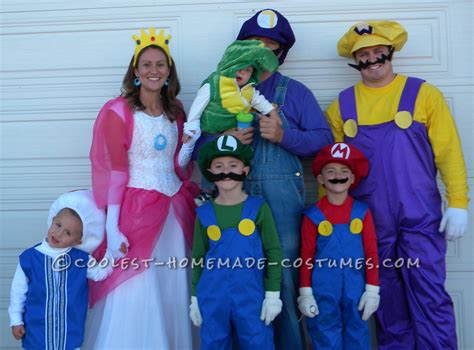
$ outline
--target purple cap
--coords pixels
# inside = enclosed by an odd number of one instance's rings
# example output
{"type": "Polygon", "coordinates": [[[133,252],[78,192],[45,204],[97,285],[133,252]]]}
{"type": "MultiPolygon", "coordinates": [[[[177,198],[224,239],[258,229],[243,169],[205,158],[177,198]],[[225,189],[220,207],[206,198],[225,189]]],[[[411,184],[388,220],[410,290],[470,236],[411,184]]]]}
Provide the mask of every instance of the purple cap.
{"type": "Polygon", "coordinates": [[[258,12],[251,18],[244,22],[237,37],[237,40],[244,40],[250,37],[265,37],[274,40],[279,43],[282,49],[282,53],[279,59],[280,66],[282,64],[289,50],[295,44],[295,37],[292,29],[287,19],[282,14],[275,10],[271,9],[265,9],[258,12]]]}

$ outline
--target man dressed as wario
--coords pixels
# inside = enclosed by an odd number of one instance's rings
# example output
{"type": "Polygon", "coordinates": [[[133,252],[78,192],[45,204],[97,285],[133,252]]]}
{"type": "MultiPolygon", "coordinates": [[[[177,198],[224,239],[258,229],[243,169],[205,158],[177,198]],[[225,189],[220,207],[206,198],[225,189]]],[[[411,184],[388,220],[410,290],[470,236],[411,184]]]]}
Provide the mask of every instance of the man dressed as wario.
{"type": "Polygon", "coordinates": [[[380,260],[392,263],[380,266],[380,306],[376,314],[377,334],[380,349],[457,349],[453,304],[445,288],[446,272],[445,264],[446,240],[454,240],[462,236],[467,229],[468,205],[466,171],[458,133],[446,101],[438,89],[420,79],[393,73],[392,61],[394,52],[401,50],[407,39],[407,32],[399,23],[390,21],[370,21],[354,25],[342,36],[337,45],[339,55],[356,61],[350,65],[360,71],[362,81],[341,92],[326,112],[336,140],[351,143],[363,151],[369,159],[370,165],[369,175],[351,195],[369,204],[375,220],[380,260]],[[436,180],[438,169],[446,189],[447,209],[442,214],[441,199],[436,180]],[[392,267],[396,259],[402,259],[405,264],[399,268],[392,267]],[[408,268],[409,259],[419,262],[419,266],[408,268]]]}

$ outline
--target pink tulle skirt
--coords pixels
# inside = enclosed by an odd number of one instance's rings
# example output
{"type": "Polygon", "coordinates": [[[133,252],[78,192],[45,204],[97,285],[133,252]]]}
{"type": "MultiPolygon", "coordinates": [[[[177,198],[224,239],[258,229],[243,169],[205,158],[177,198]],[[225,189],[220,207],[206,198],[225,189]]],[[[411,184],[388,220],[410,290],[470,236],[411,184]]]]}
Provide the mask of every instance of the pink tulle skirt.
{"type": "MultiPolygon", "coordinates": [[[[173,207],[175,216],[181,228],[179,234],[183,235],[188,247],[192,247],[192,240],[195,212],[194,198],[197,192],[197,186],[189,181],[185,181],[180,189],[174,196],[170,197],[156,191],[127,187],[124,193],[121,208],[119,227],[121,231],[127,238],[130,244],[127,256],[117,262],[113,272],[106,280],[98,282],[89,281],[89,299],[91,307],[122,283],[144,271],[150,264],[149,260],[162,232],[171,204],[173,207]]],[[[104,255],[106,247],[106,239],[94,254],[98,260],[104,255]]]]}
{"type": "Polygon", "coordinates": [[[186,245],[183,233],[172,206],[165,221],[162,232],[158,241],[152,252],[153,261],[166,264],[157,266],[152,264],[141,273],[125,281],[99,301],[89,310],[82,350],[127,349],[133,350],[137,349],[190,350],[199,348],[197,341],[198,337],[194,334],[195,344],[192,344],[192,326],[188,315],[189,311],[190,272],[189,267],[178,266],[184,259],[189,258],[190,252],[186,245]],[[177,264],[166,265],[170,258],[177,264]]]}

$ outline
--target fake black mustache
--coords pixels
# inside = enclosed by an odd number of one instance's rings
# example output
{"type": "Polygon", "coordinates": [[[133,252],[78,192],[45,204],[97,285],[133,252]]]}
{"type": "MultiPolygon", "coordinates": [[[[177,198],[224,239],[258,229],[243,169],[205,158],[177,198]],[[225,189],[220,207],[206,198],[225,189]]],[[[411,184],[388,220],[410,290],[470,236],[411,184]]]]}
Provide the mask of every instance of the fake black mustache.
{"type": "Polygon", "coordinates": [[[332,184],[343,184],[347,182],[348,182],[349,178],[344,178],[342,179],[332,179],[327,181],[331,183],[332,184]]]}
{"type": "Polygon", "coordinates": [[[360,71],[363,69],[367,69],[369,66],[379,64],[384,64],[387,60],[391,61],[393,55],[394,49],[395,48],[391,48],[388,55],[382,54],[382,56],[378,58],[377,59],[376,61],[372,62],[368,61],[364,62],[360,61],[358,65],[349,63],[348,65],[360,71]]]}
{"type": "Polygon", "coordinates": [[[230,172],[231,173],[225,173],[213,174],[210,172],[208,172],[208,177],[211,182],[215,182],[220,181],[226,179],[230,179],[236,181],[244,181],[246,177],[246,173],[238,174],[234,173],[230,172]]]}

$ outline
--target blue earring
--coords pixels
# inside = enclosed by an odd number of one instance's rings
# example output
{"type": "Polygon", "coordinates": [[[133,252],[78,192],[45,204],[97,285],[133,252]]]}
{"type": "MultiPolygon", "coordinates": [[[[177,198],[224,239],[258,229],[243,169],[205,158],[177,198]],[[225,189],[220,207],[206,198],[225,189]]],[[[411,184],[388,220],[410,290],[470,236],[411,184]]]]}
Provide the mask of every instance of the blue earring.
{"type": "Polygon", "coordinates": [[[164,86],[168,86],[169,84],[169,79],[166,79],[165,84],[164,82],[164,86]]]}
{"type": "Polygon", "coordinates": [[[139,78],[137,77],[135,78],[133,83],[135,87],[139,87],[141,84],[141,82],[139,78]]]}

